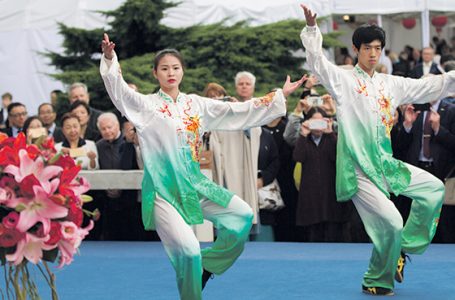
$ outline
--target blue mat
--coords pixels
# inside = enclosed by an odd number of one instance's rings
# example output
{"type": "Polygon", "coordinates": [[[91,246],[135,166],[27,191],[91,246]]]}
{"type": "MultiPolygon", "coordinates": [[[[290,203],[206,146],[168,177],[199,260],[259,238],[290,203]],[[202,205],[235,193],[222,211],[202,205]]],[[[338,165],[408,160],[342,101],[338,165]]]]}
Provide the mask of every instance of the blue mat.
{"type": "MultiPolygon", "coordinates": [[[[251,242],[246,245],[244,253],[232,268],[224,274],[209,281],[203,293],[204,299],[224,300],[239,299],[268,299],[342,300],[369,299],[373,296],[361,294],[361,284],[362,276],[367,267],[372,245],[368,244],[279,243],[251,242]]],[[[159,242],[84,242],[80,251],[82,255],[76,256],[72,265],[61,270],[56,270],[58,291],[61,300],[122,299],[178,299],[174,272],[159,242]]],[[[411,255],[412,262],[407,265],[404,283],[395,285],[395,299],[425,300],[430,299],[455,299],[455,284],[453,280],[455,272],[455,245],[433,244],[424,255],[411,255]]],[[[45,284],[40,283],[39,287],[44,299],[51,299],[45,284]]],[[[37,282],[41,280],[37,274],[37,282]]]]}

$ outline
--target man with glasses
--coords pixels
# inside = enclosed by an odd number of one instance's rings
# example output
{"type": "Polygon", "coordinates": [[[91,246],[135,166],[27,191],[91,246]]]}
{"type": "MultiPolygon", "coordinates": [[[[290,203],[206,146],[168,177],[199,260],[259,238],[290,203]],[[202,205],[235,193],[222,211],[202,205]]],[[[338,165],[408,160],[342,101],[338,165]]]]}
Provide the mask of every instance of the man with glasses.
{"type": "Polygon", "coordinates": [[[10,137],[15,137],[17,136],[19,132],[21,132],[25,122],[27,118],[27,111],[25,105],[19,102],[12,102],[8,107],[8,119],[10,127],[2,130],[5,133],[10,137]]]}

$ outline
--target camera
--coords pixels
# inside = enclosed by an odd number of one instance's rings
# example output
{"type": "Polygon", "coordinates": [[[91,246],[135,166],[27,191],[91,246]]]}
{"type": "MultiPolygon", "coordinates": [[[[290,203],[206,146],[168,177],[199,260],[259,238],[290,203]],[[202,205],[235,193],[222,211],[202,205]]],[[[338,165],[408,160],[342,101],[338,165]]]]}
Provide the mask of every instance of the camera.
{"type": "Polygon", "coordinates": [[[225,96],[219,100],[223,101],[230,101],[231,98],[228,96],[225,96]]]}
{"type": "Polygon", "coordinates": [[[308,103],[313,106],[321,106],[323,104],[323,100],[322,99],[320,96],[309,96],[307,99],[308,103]]]}
{"type": "Polygon", "coordinates": [[[316,119],[314,120],[310,120],[308,126],[310,130],[322,130],[327,129],[328,125],[327,121],[323,119],[316,119]]]}

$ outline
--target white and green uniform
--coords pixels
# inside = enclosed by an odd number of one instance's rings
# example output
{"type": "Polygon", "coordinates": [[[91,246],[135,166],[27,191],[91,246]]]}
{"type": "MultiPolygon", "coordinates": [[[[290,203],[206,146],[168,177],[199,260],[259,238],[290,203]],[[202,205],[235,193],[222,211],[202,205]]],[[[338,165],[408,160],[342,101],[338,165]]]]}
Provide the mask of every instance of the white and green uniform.
{"type": "Polygon", "coordinates": [[[322,52],[322,36],[317,26],[306,27],[302,30],[301,38],[307,54],[307,62],[311,71],[315,74],[337,102],[337,118],[339,126],[339,135],[337,149],[337,161],[336,188],[338,201],[346,201],[352,198],[365,226],[366,230],[373,242],[374,248],[369,268],[364,277],[364,285],[389,288],[394,288],[393,280],[398,258],[401,250],[411,253],[422,253],[430,243],[435,233],[443,198],[444,186],[439,180],[430,174],[393,158],[390,135],[393,124],[393,116],[398,106],[407,103],[427,103],[455,91],[455,72],[418,80],[376,73],[370,76],[357,65],[351,70],[344,70],[329,62],[322,52]],[[413,198],[413,202],[409,218],[404,228],[402,217],[389,199],[390,192],[396,195],[404,195],[413,198]]]}
{"type": "Polygon", "coordinates": [[[270,93],[263,97],[244,102],[231,103],[180,93],[175,101],[161,90],[157,94],[145,95],[133,91],[122,78],[120,66],[115,55],[111,61],[102,57],[100,71],[110,98],[118,110],[136,127],[144,164],[144,177],[142,185],[142,218],[146,230],[156,229],[176,271],[181,299],[200,299],[202,266],[211,273],[220,274],[227,270],[241,253],[248,236],[252,221],[252,211],[240,198],[206,178],[200,171],[199,158],[204,132],[214,130],[237,130],[264,125],[286,113],[286,102],[282,90],[270,93]],[[196,238],[190,229],[189,225],[202,223],[204,218],[213,222],[219,233],[213,247],[202,250],[202,256],[196,238]]]}

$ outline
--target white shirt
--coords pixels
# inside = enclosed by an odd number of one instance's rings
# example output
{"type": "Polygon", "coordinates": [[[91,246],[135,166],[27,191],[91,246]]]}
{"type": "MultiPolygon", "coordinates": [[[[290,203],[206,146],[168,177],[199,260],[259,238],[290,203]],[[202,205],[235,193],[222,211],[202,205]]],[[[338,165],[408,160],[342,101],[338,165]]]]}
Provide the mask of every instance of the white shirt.
{"type": "MultiPolygon", "coordinates": [[[[99,169],[98,157],[98,153],[96,145],[93,141],[89,140],[85,140],[86,144],[81,147],[85,150],[86,153],[90,151],[95,152],[96,156],[95,162],[96,162],[95,168],[91,168],[90,165],[90,159],[85,155],[86,156],[75,157],[74,160],[76,164],[81,164],[81,168],[84,170],[94,170],[99,169]]],[[[61,151],[63,142],[61,142],[55,144],[55,149],[59,152],[61,151]]]]}

